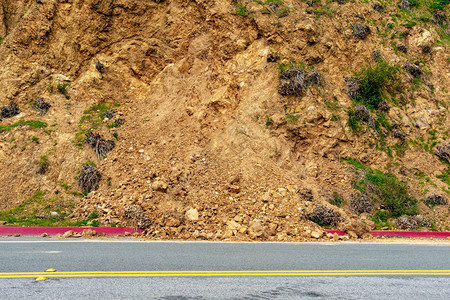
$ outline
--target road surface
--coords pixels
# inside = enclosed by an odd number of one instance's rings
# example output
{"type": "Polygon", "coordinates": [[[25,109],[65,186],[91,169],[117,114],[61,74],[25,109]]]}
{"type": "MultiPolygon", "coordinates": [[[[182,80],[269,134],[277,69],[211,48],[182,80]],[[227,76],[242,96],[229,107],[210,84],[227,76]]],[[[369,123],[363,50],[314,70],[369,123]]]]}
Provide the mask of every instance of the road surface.
{"type": "Polygon", "coordinates": [[[317,243],[262,243],[148,242],[129,240],[61,240],[34,238],[11,238],[0,238],[0,299],[172,299],[394,299],[450,299],[450,244],[317,243]],[[39,276],[44,276],[47,280],[35,281],[39,276]],[[56,272],[44,272],[53,267],[56,272]]]}

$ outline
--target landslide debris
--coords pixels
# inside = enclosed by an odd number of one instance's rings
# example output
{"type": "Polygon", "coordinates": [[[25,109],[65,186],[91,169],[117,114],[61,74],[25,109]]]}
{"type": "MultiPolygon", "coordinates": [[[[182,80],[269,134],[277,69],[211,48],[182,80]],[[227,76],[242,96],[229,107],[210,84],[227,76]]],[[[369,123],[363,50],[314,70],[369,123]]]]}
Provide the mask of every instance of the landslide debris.
{"type": "Polygon", "coordinates": [[[445,196],[450,192],[449,169],[449,70],[448,5],[445,1],[380,3],[366,3],[342,1],[186,1],[94,0],[52,1],[0,0],[0,60],[0,108],[0,221],[20,225],[48,222],[54,225],[70,222],[106,226],[135,226],[145,229],[145,236],[154,239],[255,240],[283,241],[334,240],[340,239],[323,231],[323,227],[346,230],[349,238],[368,238],[368,230],[403,228],[447,230],[449,226],[448,207],[439,197],[427,198],[431,194],[445,196]],[[53,216],[44,207],[65,202],[64,210],[53,216]]]}

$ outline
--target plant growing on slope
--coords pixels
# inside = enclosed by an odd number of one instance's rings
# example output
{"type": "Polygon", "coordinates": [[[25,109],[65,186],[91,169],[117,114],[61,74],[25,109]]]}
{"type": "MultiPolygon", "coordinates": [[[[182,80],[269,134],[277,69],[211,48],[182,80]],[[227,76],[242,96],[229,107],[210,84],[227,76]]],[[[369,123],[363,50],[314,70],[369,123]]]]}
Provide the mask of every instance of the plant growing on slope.
{"type": "Polygon", "coordinates": [[[97,168],[90,165],[84,165],[83,168],[78,176],[78,184],[81,189],[85,192],[87,193],[97,189],[98,188],[101,177],[101,173],[99,172],[97,168]]]}
{"type": "Polygon", "coordinates": [[[47,170],[49,166],[49,161],[46,155],[42,155],[38,161],[36,161],[36,165],[38,166],[38,171],[36,171],[40,174],[44,174],[47,170]]]}
{"type": "Polygon", "coordinates": [[[380,171],[365,167],[360,163],[354,160],[348,159],[346,161],[355,167],[357,171],[362,172],[362,178],[353,182],[353,186],[363,194],[371,198],[382,208],[386,209],[389,213],[390,217],[398,217],[402,215],[418,215],[417,200],[408,193],[408,183],[399,181],[398,179],[394,174],[384,173],[380,171]]]}
{"type": "Polygon", "coordinates": [[[340,222],[341,218],[339,213],[335,210],[324,205],[316,205],[313,210],[308,216],[310,220],[316,223],[321,226],[334,226],[338,223],[340,222]]]}
{"type": "Polygon", "coordinates": [[[366,105],[369,109],[378,108],[379,104],[383,101],[385,92],[395,93],[400,80],[398,75],[399,73],[399,67],[390,65],[389,63],[379,58],[374,65],[368,65],[355,75],[358,80],[359,86],[353,98],[356,103],[360,103],[366,105]]]}

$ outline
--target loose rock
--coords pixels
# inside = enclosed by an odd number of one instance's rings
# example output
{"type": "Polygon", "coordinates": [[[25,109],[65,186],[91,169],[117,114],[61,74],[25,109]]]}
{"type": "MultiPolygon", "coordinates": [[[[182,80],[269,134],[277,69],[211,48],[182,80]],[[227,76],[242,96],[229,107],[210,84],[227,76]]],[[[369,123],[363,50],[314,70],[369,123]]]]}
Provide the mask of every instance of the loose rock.
{"type": "Polygon", "coordinates": [[[188,209],[190,210],[186,211],[185,216],[187,220],[192,221],[197,221],[199,218],[199,213],[197,209],[188,209]]]}
{"type": "Polygon", "coordinates": [[[151,186],[153,190],[161,192],[166,192],[168,188],[168,186],[165,182],[161,181],[154,181],[151,186]]]}

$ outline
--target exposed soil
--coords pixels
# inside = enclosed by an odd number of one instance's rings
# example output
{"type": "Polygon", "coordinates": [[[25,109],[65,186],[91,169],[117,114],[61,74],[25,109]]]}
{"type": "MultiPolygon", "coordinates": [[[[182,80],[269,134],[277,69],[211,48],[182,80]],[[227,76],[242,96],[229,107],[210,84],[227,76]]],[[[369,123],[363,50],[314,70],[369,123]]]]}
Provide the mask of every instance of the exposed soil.
{"type": "MultiPolygon", "coordinates": [[[[412,26],[401,25],[421,14],[433,14],[424,4],[407,13],[393,3],[379,12],[370,3],[306,2],[287,0],[278,8],[272,8],[263,1],[195,0],[151,1],[129,0],[66,0],[18,1],[0,0],[0,37],[4,38],[0,43],[0,107],[13,102],[19,106],[20,114],[0,120],[0,212],[22,205],[29,216],[56,211],[61,218],[95,221],[101,225],[145,227],[146,237],[158,239],[186,239],[300,241],[325,237],[311,214],[319,204],[334,209],[339,220],[330,226],[348,231],[350,237],[368,238],[367,231],[376,226],[396,227],[393,216],[382,225],[372,220],[376,212],[387,210],[378,201],[368,213],[354,214],[349,207],[350,199],[360,194],[353,184],[364,176],[346,161],[353,159],[372,169],[395,175],[401,181],[408,182],[409,194],[418,201],[418,213],[431,220],[429,225],[415,230],[449,230],[449,204],[429,207],[422,201],[432,193],[450,198],[449,162],[435,155],[434,147],[448,139],[450,65],[448,24],[418,21],[412,26]],[[381,120],[381,111],[389,124],[377,131],[361,120],[362,129],[355,132],[348,127],[349,110],[357,107],[348,94],[345,77],[352,77],[364,66],[374,63],[374,50],[386,61],[398,67],[401,82],[394,96],[385,96],[387,103],[375,110],[367,110],[373,120],[381,120]],[[99,188],[87,194],[78,186],[78,176],[84,164],[96,165],[101,174],[99,188]],[[98,133],[115,144],[102,153],[84,141],[88,132],[98,133]],[[278,69],[293,65],[303,68],[304,75],[286,76],[278,69]],[[42,98],[51,106],[44,112],[35,110],[33,103],[42,98]],[[353,24],[367,25],[363,39],[354,35],[353,24]],[[20,120],[45,122],[45,126],[14,126],[20,120]],[[280,95],[280,84],[295,84],[294,91],[280,95]],[[49,161],[44,173],[39,162],[44,155],[49,161]],[[407,52],[398,51],[396,44],[407,46],[407,52]],[[33,195],[40,191],[45,192],[38,202],[33,195]],[[421,70],[412,72],[411,63],[421,70]],[[422,53],[426,44],[430,51],[422,53]]],[[[447,5],[441,12],[449,15],[447,5]]]]}

